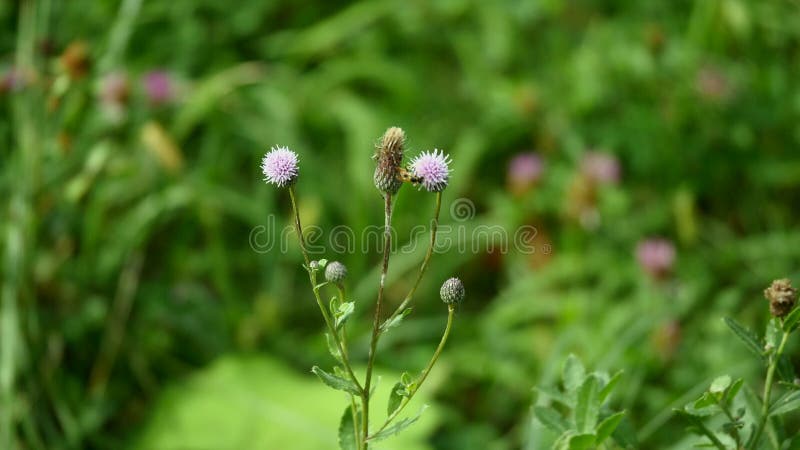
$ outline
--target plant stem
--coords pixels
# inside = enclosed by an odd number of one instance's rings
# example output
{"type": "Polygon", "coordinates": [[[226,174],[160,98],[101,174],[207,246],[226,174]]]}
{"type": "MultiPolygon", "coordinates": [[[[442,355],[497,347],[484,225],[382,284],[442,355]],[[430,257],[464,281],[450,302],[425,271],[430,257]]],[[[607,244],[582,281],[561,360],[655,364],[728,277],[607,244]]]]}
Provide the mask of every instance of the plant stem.
{"type": "Polygon", "coordinates": [[[404,310],[411,301],[425,273],[434,250],[438,227],[442,193],[437,191],[436,197],[434,214],[432,222],[429,247],[422,263],[417,277],[412,287],[409,292],[401,303],[385,322],[390,322],[404,310]]]}
{"type": "Polygon", "coordinates": [[[763,396],[763,400],[761,413],[761,417],[751,443],[753,449],[757,448],[762,434],[767,423],[770,404],[770,398],[775,371],[784,350],[784,348],[788,340],[789,332],[784,331],[782,337],[781,341],[776,351],[771,358],[767,373],[763,396]]]}
{"type": "MultiPolygon", "coordinates": [[[[354,425],[353,430],[356,444],[356,448],[360,449],[362,445],[361,440],[360,427],[358,415],[358,411],[355,396],[350,393],[351,407],[351,411],[354,425]]],[[[349,359],[347,351],[346,324],[343,324],[341,328],[340,335],[341,341],[343,345],[344,357],[349,359]]],[[[338,292],[340,303],[346,301],[345,290],[344,285],[337,283],[336,286],[338,292]]]]}
{"type": "Polygon", "coordinates": [[[342,357],[342,362],[348,374],[359,390],[363,391],[362,387],[354,373],[349,362],[348,354],[336,330],[325,306],[320,296],[316,281],[316,272],[310,269],[310,259],[307,252],[295,196],[294,187],[290,186],[288,190],[290,195],[294,218],[294,222],[301,248],[302,253],[308,270],[309,278],[316,301],[323,317],[329,332],[336,343],[338,349],[342,357]]]}
{"type": "Polygon", "coordinates": [[[383,258],[378,295],[375,309],[372,334],[367,367],[364,389],[362,393],[363,412],[362,425],[362,433],[364,445],[364,450],[368,448],[367,439],[369,432],[369,401],[372,375],[378,339],[380,333],[381,317],[381,312],[383,300],[386,276],[387,275],[391,245],[392,196],[388,193],[384,193],[385,206],[384,223],[384,239],[383,258]]]}
{"type": "Polygon", "coordinates": [[[415,394],[419,389],[425,380],[438,359],[445,345],[451,330],[455,310],[453,305],[448,305],[448,317],[445,329],[439,344],[428,364],[422,372],[418,380],[415,382],[413,387],[405,398],[402,404],[389,416],[381,427],[371,436],[366,439],[368,439],[384,430],[400,413],[411,400],[415,394]]]}

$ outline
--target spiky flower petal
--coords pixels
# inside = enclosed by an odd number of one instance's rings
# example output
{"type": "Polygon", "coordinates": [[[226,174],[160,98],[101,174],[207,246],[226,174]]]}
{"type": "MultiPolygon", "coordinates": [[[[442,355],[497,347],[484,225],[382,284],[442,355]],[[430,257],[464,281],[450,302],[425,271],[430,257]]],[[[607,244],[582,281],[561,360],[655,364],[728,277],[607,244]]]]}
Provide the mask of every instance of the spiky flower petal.
{"type": "Polygon", "coordinates": [[[374,174],[374,182],[377,189],[384,193],[393,194],[397,193],[402,184],[399,174],[403,158],[403,151],[405,140],[405,135],[402,129],[398,127],[390,127],[383,135],[376,149],[375,160],[376,158],[376,168],[374,174]]]}
{"type": "Polygon", "coordinates": [[[449,166],[451,161],[450,157],[440,150],[435,149],[432,151],[425,151],[413,158],[410,164],[410,169],[414,176],[420,179],[420,183],[428,192],[440,192],[445,189],[448,183],[450,171],[449,166]]]}
{"type": "Polygon", "coordinates": [[[325,270],[325,277],[327,281],[338,284],[342,282],[346,279],[348,272],[346,267],[343,263],[336,261],[332,261],[327,264],[325,270]]]}
{"type": "Polygon", "coordinates": [[[459,303],[465,298],[465,289],[462,282],[459,278],[453,277],[445,281],[442,285],[440,291],[440,296],[443,302],[448,305],[452,304],[459,303]]]}
{"type": "Polygon", "coordinates": [[[267,183],[275,184],[279,187],[285,187],[294,183],[297,179],[299,175],[298,158],[297,154],[286,147],[273,147],[262,159],[261,167],[267,183]]]}

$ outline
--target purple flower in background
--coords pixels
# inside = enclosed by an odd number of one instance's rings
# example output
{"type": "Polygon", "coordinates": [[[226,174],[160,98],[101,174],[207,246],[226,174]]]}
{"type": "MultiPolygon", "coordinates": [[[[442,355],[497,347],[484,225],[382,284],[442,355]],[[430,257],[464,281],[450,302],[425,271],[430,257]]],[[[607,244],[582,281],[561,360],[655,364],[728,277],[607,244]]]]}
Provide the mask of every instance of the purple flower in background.
{"type": "Polygon", "coordinates": [[[512,191],[519,193],[523,192],[540,180],[544,169],[544,164],[541,158],[537,153],[531,152],[527,152],[518,154],[511,159],[508,165],[507,178],[512,191]]]}
{"type": "Polygon", "coordinates": [[[26,83],[26,79],[22,71],[14,67],[12,67],[0,76],[0,93],[5,92],[15,92],[23,89],[26,83]]]}
{"type": "Polygon", "coordinates": [[[591,180],[600,184],[615,184],[619,182],[621,171],[618,159],[613,155],[606,153],[593,151],[584,154],[581,164],[581,169],[584,175],[591,180]]]}
{"type": "Polygon", "coordinates": [[[299,175],[298,158],[297,154],[286,147],[273,147],[262,159],[261,167],[267,183],[275,184],[279,187],[284,187],[293,184],[299,175]]]}
{"type": "Polygon", "coordinates": [[[145,74],[143,78],[143,84],[146,96],[151,104],[156,105],[161,105],[171,102],[176,96],[176,88],[174,79],[168,72],[161,70],[155,70],[145,74]]]}
{"type": "Polygon", "coordinates": [[[410,161],[410,166],[412,174],[421,179],[420,183],[428,192],[439,192],[445,189],[448,183],[450,170],[449,165],[451,161],[449,155],[445,155],[441,150],[435,149],[432,152],[428,151],[424,151],[410,161]]]}
{"type": "Polygon", "coordinates": [[[732,92],[732,88],[728,78],[724,72],[717,68],[709,66],[707,66],[700,69],[697,73],[695,80],[695,88],[701,97],[706,100],[713,102],[720,102],[729,98],[732,92]]]}
{"type": "Polygon", "coordinates": [[[650,238],[639,242],[636,248],[636,258],[641,268],[650,275],[656,278],[661,278],[670,272],[674,264],[676,256],[676,251],[672,242],[666,239],[660,238],[650,238]]]}

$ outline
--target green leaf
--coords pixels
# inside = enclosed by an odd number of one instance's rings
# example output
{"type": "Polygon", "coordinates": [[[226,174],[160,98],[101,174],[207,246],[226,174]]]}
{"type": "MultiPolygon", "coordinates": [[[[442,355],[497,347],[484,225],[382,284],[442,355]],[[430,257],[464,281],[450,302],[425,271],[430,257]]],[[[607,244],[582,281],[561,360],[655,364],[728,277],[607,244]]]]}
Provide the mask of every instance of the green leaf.
{"type": "Polygon", "coordinates": [[[416,416],[403,419],[396,423],[388,427],[382,431],[370,437],[369,440],[371,442],[376,442],[385,439],[394,435],[402,431],[407,428],[418,420],[427,407],[427,405],[425,405],[416,416]]]}
{"type": "Polygon", "coordinates": [[[577,401],[574,413],[576,427],[579,432],[586,433],[593,431],[596,425],[599,412],[598,391],[598,379],[594,376],[590,376],[585,379],[578,392],[577,401]]]}
{"type": "Polygon", "coordinates": [[[562,376],[565,389],[568,391],[574,391],[583,384],[586,374],[585,369],[578,357],[573,354],[570,354],[565,362],[562,372],[562,376]]]}
{"type": "Polygon", "coordinates": [[[611,415],[605,418],[598,426],[595,431],[596,438],[596,442],[598,445],[604,442],[607,438],[611,436],[625,415],[625,410],[611,415]]]}
{"type": "Polygon", "coordinates": [[[723,375],[714,379],[709,389],[712,394],[719,394],[720,397],[730,386],[732,381],[731,377],[727,375],[723,375]]]}
{"type": "Polygon", "coordinates": [[[338,433],[338,441],[341,450],[357,450],[356,437],[355,433],[356,433],[353,417],[353,412],[350,406],[345,409],[345,410],[340,422],[338,433]]]}
{"type": "Polygon", "coordinates": [[[380,329],[381,333],[385,332],[400,325],[403,319],[407,316],[412,312],[412,308],[407,308],[396,316],[392,318],[387,320],[381,324],[380,329]]]}
{"type": "Polygon", "coordinates": [[[536,418],[546,427],[557,433],[564,433],[569,427],[567,423],[559,413],[553,409],[541,406],[534,406],[533,411],[536,418]]]}
{"type": "Polygon", "coordinates": [[[739,378],[732,382],[730,387],[726,390],[724,400],[726,401],[730,401],[734,400],[741,388],[743,384],[743,379],[739,378]]]}
{"type": "Polygon", "coordinates": [[[734,319],[726,316],[723,320],[726,324],[751,352],[763,359],[764,357],[762,347],[759,343],[758,338],[752,331],[746,328],[734,319]]]}
{"type": "Polygon", "coordinates": [[[620,380],[623,373],[622,371],[618,371],[609,379],[607,383],[603,386],[598,395],[598,402],[602,405],[609,396],[620,380]]]}
{"type": "Polygon", "coordinates": [[[338,309],[335,314],[335,327],[338,331],[346,323],[347,319],[351,316],[354,311],[354,302],[345,302],[338,306],[338,309]]]}
{"type": "Polygon", "coordinates": [[[779,398],[771,405],[769,413],[770,416],[781,415],[795,410],[800,409],[800,391],[792,391],[779,398]]]}
{"type": "Polygon", "coordinates": [[[573,407],[575,403],[570,398],[557,389],[553,387],[543,386],[538,386],[533,389],[540,394],[566,406],[573,407]]]}
{"type": "Polygon", "coordinates": [[[791,311],[785,318],[783,322],[783,330],[786,332],[792,332],[797,326],[800,321],[800,307],[797,307],[791,311]]]}
{"type": "Polygon", "coordinates": [[[392,388],[388,402],[387,411],[387,416],[389,416],[397,410],[400,406],[404,397],[407,397],[407,393],[405,385],[401,382],[397,382],[392,388]]]}
{"type": "Polygon", "coordinates": [[[583,433],[581,434],[577,433],[573,430],[569,430],[561,435],[554,445],[554,448],[560,450],[586,450],[594,448],[596,439],[593,434],[583,433]]]}
{"type": "Polygon", "coordinates": [[[766,347],[770,352],[770,353],[776,350],[778,346],[782,336],[782,331],[777,318],[773,318],[768,322],[765,334],[766,347]]]}
{"type": "Polygon", "coordinates": [[[335,341],[333,337],[330,333],[326,332],[325,334],[326,338],[326,341],[329,353],[339,362],[343,362],[342,356],[335,341]]]}
{"type": "Polygon", "coordinates": [[[361,393],[357,386],[350,380],[331,374],[316,366],[314,366],[311,371],[318,376],[325,384],[334,389],[344,391],[357,396],[361,396],[361,393]]]}

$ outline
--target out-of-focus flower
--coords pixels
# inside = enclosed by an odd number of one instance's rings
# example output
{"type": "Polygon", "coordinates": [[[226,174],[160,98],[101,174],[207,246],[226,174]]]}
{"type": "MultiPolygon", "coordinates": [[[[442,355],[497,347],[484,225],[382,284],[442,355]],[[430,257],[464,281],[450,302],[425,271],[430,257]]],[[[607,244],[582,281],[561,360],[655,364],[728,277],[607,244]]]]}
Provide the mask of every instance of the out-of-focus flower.
{"type": "Polygon", "coordinates": [[[636,248],[636,258],[641,268],[650,275],[656,278],[662,278],[670,273],[673,267],[676,256],[676,251],[672,242],[666,239],[660,238],[652,238],[640,241],[636,248]]]}
{"type": "Polygon", "coordinates": [[[176,83],[172,75],[165,71],[161,70],[156,70],[146,73],[143,77],[143,86],[145,94],[150,104],[157,106],[167,104],[175,100],[177,96],[177,88],[176,83]]]}
{"type": "Polygon", "coordinates": [[[22,71],[15,67],[11,67],[0,76],[0,93],[11,92],[16,92],[21,90],[27,85],[27,79],[22,71]]]}
{"type": "Polygon", "coordinates": [[[525,192],[537,183],[541,179],[544,169],[544,164],[540,156],[534,152],[519,153],[511,159],[508,165],[507,174],[507,180],[510,191],[515,194],[521,194],[525,192]]]}
{"type": "Polygon", "coordinates": [[[615,184],[619,182],[621,173],[620,165],[618,159],[613,155],[606,153],[595,151],[590,151],[584,155],[581,164],[581,171],[589,180],[598,184],[615,184]]]}
{"type": "Polygon", "coordinates": [[[274,147],[263,157],[261,166],[266,182],[281,187],[289,186],[295,182],[299,176],[298,157],[296,153],[286,147],[274,147]]]}
{"type": "Polygon", "coordinates": [[[67,47],[61,55],[59,60],[62,67],[72,79],[79,79],[86,75],[90,67],[89,48],[85,41],[72,41],[67,47]]]}
{"type": "Polygon", "coordinates": [[[448,183],[450,170],[449,165],[451,161],[449,155],[444,154],[441,150],[435,149],[432,151],[425,151],[413,158],[410,164],[411,170],[414,176],[420,179],[420,185],[430,192],[440,192],[445,189],[448,183]]]}
{"type": "Polygon", "coordinates": [[[382,192],[392,195],[398,192],[402,184],[400,177],[400,173],[403,157],[405,138],[404,131],[398,127],[390,127],[383,135],[380,142],[377,147],[375,156],[376,162],[376,168],[374,174],[374,181],[376,188],[382,192]]]}
{"type": "Polygon", "coordinates": [[[732,93],[732,87],[728,77],[720,69],[709,66],[700,69],[697,73],[695,80],[695,88],[702,99],[712,102],[722,102],[728,99],[732,93]]]}
{"type": "Polygon", "coordinates": [[[102,111],[111,122],[117,123],[122,121],[125,116],[130,93],[130,86],[128,77],[125,72],[118,71],[105,74],[99,81],[98,94],[102,111]]]}
{"type": "Polygon", "coordinates": [[[652,341],[657,354],[663,362],[667,362],[673,359],[681,343],[682,331],[680,322],[676,320],[668,320],[657,327],[654,331],[652,337],[652,341]]]}

